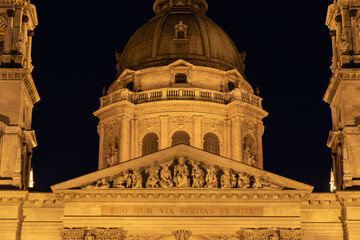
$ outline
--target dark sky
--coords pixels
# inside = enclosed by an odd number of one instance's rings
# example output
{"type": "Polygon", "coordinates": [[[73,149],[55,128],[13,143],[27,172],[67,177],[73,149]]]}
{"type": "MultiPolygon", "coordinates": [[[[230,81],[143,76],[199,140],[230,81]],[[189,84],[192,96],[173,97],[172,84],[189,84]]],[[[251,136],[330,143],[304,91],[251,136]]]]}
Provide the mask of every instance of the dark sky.
{"type": "MultiPolygon", "coordinates": [[[[315,186],[315,191],[328,191],[329,174],[331,166],[330,150],[325,146],[331,125],[330,107],[322,101],[331,73],[329,67],[331,63],[331,42],[325,22],[327,6],[331,1],[285,1],[208,0],[209,8],[207,15],[227,32],[234,42],[240,52],[247,51],[246,74],[251,86],[260,88],[264,109],[271,114],[264,120],[265,130],[263,141],[265,170],[315,186]]],[[[122,52],[127,42],[135,32],[139,28],[154,16],[152,9],[153,0],[83,1],[48,1],[32,0],[37,7],[39,23],[33,41],[33,64],[35,68],[33,74],[41,99],[35,106],[33,114],[33,127],[36,131],[39,146],[34,151],[33,163],[36,185],[39,190],[48,190],[50,186],[97,170],[98,158],[98,150],[97,119],[91,114],[98,109],[102,86],[109,87],[115,77],[116,69],[115,51],[122,52]]]]}

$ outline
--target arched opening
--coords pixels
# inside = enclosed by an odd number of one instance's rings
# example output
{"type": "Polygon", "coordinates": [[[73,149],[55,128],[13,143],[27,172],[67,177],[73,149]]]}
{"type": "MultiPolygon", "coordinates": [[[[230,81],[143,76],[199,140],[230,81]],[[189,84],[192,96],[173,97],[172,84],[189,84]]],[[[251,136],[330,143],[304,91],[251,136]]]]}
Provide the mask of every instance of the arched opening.
{"type": "Polygon", "coordinates": [[[177,38],[180,39],[184,39],[185,37],[185,32],[181,30],[180,29],[177,33],[177,38]]]}
{"type": "Polygon", "coordinates": [[[235,89],[235,84],[234,83],[229,81],[228,84],[228,91],[231,91],[235,89]]]}
{"type": "Polygon", "coordinates": [[[175,132],[172,137],[172,141],[171,146],[174,146],[180,144],[185,144],[190,146],[190,137],[186,132],[182,131],[177,131],[179,132],[175,132]]]}
{"type": "Polygon", "coordinates": [[[153,153],[158,151],[158,136],[154,133],[147,133],[143,139],[142,144],[142,155],[145,155],[153,153]]]}
{"type": "Polygon", "coordinates": [[[220,153],[220,143],[219,139],[215,134],[211,133],[207,133],[204,137],[203,149],[208,152],[213,153],[219,155],[220,153]]]}

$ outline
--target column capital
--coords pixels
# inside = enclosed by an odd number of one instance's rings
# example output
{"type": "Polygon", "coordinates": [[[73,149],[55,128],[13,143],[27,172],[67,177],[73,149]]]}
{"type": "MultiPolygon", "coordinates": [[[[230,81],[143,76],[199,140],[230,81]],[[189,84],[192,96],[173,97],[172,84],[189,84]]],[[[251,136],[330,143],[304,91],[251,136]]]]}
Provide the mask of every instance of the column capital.
{"type": "Polygon", "coordinates": [[[8,9],[7,11],[8,17],[14,17],[15,15],[15,11],[12,9],[8,9]]]}

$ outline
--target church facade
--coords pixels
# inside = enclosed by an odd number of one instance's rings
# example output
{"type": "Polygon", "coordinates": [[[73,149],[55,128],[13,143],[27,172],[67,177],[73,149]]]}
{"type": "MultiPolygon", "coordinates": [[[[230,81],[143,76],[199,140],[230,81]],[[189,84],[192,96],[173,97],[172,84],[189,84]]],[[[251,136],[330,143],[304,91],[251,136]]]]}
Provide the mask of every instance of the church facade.
{"type": "Polygon", "coordinates": [[[36,7],[25,0],[0,2],[0,10],[2,51],[0,73],[0,190],[0,238],[6,240],[97,240],[101,239],[142,240],[300,240],[320,240],[360,240],[360,190],[360,148],[359,115],[360,50],[358,1],[337,0],[329,7],[326,25],[330,28],[333,45],[332,77],[324,99],[332,108],[333,128],[329,136],[328,146],[332,149],[334,168],[332,180],[332,193],[313,193],[313,187],[263,170],[262,136],[264,132],[263,118],[268,114],[262,107],[258,92],[252,88],[245,75],[245,54],[239,53],[232,41],[222,28],[205,16],[208,8],[206,0],[156,0],[153,6],[155,16],[135,33],[122,53],[116,53],[118,73],[115,80],[100,99],[100,107],[94,114],[99,120],[99,167],[98,171],[52,186],[50,193],[29,192],[31,157],[32,149],[37,146],[35,132],[31,128],[31,114],[33,106],[40,99],[31,75],[31,38],[37,24],[36,7]]]}

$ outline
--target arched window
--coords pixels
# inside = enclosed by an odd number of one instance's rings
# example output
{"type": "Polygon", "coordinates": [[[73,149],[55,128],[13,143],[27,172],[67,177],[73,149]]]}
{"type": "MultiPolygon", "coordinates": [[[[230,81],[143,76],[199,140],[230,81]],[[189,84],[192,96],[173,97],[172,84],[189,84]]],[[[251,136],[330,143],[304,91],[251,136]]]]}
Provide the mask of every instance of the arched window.
{"type": "Polygon", "coordinates": [[[220,153],[219,139],[218,138],[215,134],[211,133],[207,133],[204,137],[204,140],[203,149],[208,152],[214,153],[219,155],[220,153]]]}
{"type": "Polygon", "coordinates": [[[172,137],[172,144],[170,145],[174,146],[179,144],[183,144],[190,145],[190,137],[186,132],[182,131],[177,131],[179,132],[175,132],[172,137]]]}
{"type": "Polygon", "coordinates": [[[184,39],[185,37],[185,32],[181,30],[180,29],[177,33],[177,38],[180,39],[184,39]]]}
{"type": "Polygon", "coordinates": [[[143,138],[142,145],[142,155],[146,155],[158,151],[158,136],[154,133],[149,133],[143,138]]]}

